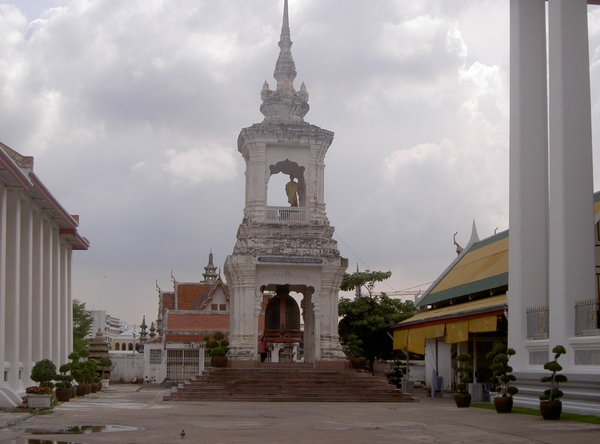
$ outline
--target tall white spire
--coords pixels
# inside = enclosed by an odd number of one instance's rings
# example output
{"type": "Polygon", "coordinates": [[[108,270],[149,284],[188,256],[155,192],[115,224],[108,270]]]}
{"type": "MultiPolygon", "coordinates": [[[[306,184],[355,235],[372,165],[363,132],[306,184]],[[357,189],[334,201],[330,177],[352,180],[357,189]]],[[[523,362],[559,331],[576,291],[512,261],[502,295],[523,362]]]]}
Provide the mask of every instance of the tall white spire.
{"type": "Polygon", "coordinates": [[[264,82],[261,96],[263,103],[261,106],[261,111],[265,117],[265,121],[271,122],[304,122],[303,118],[310,108],[308,104],[308,93],[303,82],[299,92],[296,91],[293,84],[297,74],[295,64],[291,51],[292,44],[289,24],[288,1],[284,0],[284,7],[281,34],[279,43],[280,51],[273,75],[277,82],[277,86],[275,91],[270,90],[268,83],[264,82]]]}

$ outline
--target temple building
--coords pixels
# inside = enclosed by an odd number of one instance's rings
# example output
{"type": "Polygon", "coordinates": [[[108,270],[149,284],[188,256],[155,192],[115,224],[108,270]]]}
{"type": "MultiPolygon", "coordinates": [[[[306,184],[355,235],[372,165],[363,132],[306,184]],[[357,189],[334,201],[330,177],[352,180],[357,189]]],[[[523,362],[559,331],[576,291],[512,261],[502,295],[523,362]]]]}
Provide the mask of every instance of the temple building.
{"type": "MultiPolygon", "coordinates": [[[[598,0],[511,1],[510,22],[510,235],[509,243],[508,344],[518,353],[510,360],[525,394],[533,391],[540,374],[544,374],[543,363],[548,361],[554,347],[561,344],[568,353],[559,360],[574,390],[596,403],[596,412],[600,412],[600,335],[597,328],[582,334],[579,325],[582,307],[598,305],[597,244],[598,234],[593,178],[588,4],[599,4],[598,0]],[[547,332],[544,336],[528,337],[530,312],[533,308],[542,309],[547,315],[547,332]]],[[[568,393],[563,400],[563,409],[576,410],[579,406],[568,403],[568,393]]],[[[532,405],[525,397],[516,397],[517,404],[532,405]]]]}
{"type": "Polygon", "coordinates": [[[13,407],[21,403],[19,396],[24,394],[26,387],[33,384],[30,379],[31,369],[36,362],[48,358],[58,366],[68,362],[67,356],[72,350],[72,307],[71,278],[72,250],[88,250],[89,242],[78,233],[78,216],[70,215],[44,185],[33,171],[34,159],[20,154],[0,142],[0,363],[4,375],[0,380],[0,407],[13,407]]]}
{"type": "Polygon", "coordinates": [[[268,342],[281,344],[281,356],[292,356],[291,350],[301,341],[300,324],[304,324],[304,361],[318,367],[343,367],[346,359],[338,340],[338,292],[348,261],[341,257],[325,210],[324,185],[325,155],[333,140],[333,133],[306,122],[303,118],[309,110],[307,89],[303,82],[298,91],[294,86],[296,70],[292,54],[287,0],[285,0],[282,29],[279,43],[280,51],[274,71],[276,87],[273,91],[265,81],[261,92],[263,121],[241,130],[238,140],[238,149],[246,163],[245,202],[243,219],[239,227],[233,253],[226,259],[224,269],[230,292],[230,334],[231,348],[228,355],[231,367],[252,367],[259,362],[258,345],[260,330],[259,320],[265,293],[276,293],[266,306],[265,335],[268,342]],[[274,192],[286,194],[289,206],[272,205],[267,198],[273,194],[273,179],[280,175],[290,178],[285,188],[274,192]]]}
{"type": "MultiPolygon", "coordinates": [[[[180,282],[172,275],[173,290],[164,291],[157,285],[159,304],[156,328],[152,322],[148,337],[142,337],[143,326],[134,334],[130,331],[123,334],[129,334],[129,340],[116,338],[115,350],[136,350],[134,343],[137,336],[137,345],[143,343],[146,362],[144,377],[156,381],[170,380],[174,381],[194,377],[204,369],[205,351],[205,337],[210,336],[219,331],[229,337],[230,319],[230,296],[228,286],[224,283],[213,262],[213,253],[210,252],[207,264],[204,268],[203,279],[198,282],[180,282]]],[[[264,309],[269,297],[265,297],[259,319],[259,327],[261,334],[264,329],[264,309]]]]}

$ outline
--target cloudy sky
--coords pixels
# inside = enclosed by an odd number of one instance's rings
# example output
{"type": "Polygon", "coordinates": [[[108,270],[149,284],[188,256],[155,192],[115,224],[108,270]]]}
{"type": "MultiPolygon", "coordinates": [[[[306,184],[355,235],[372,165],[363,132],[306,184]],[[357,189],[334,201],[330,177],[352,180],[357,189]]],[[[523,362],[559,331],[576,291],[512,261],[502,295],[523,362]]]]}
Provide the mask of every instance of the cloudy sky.
{"type": "MultiPolygon", "coordinates": [[[[243,210],[245,166],[236,143],[240,129],[262,121],[260,91],[265,80],[276,86],[272,76],[277,57],[283,0],[0,0],[0,140],[24,155],[35,156],[35,172],[70,213],[80,215],[80,233],[92,242],[88,252],[74,252],[73,293],[90,308],[105,309],[133,324],[157,317],[156,279],[163,290],[171,288],[171,270],[178,281],[199,281],[211,249],[218,267],[232,251],[243,210]]],[[[326,158],[325,189],[328,215],[342,254],[350,260],[350,269],[391,270],[394,276],[379,291],[400,290],[433,281],[455,256],[452,234],[465,246],[475,219],[481,239],[508,227],[508,0],[290,0],[290,24],[297,72],[296,87],[305,82],[311,97],[307,121],[336,133],[326,158]]],[[[600,130],[600,8],[589,7],[590,48],[594,131],[600,130]]],[[[600,146],[595,136],[595,155],[600,146]]]]}

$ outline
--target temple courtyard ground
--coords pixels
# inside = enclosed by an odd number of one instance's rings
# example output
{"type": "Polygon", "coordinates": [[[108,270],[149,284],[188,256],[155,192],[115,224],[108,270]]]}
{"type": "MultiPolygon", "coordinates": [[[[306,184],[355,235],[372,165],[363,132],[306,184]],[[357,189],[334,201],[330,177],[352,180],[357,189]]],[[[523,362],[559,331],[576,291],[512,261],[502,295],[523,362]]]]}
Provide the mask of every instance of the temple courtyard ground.
{"type": "Polygon", "coordinates": [[[600,425],[589,424],[565,420],[545,421],[540,417],[521,414],[498,414],[494,411],[476,408],[456,409],[451,395],[433,399],[426,397],[424,391],[414,393],[422,400],[417,403],[305,403],[162,402],[162,396],[165,391],[124,384],[111,386],[109,390],[57,405],[50,413],[33,415],[25,412],[0,412],[0,444],[104,443],[137,443],[141,444],[164,443],[268,443],[357,443],[366,444],[408,442],[421,443],[600,443],[600,425]],[[61,431],[77,426],[105,426],[95,428],[98,432],[86,434],[62,434],[61,431]],[[185,437],[179,436],[185,429],[185,437]]]}

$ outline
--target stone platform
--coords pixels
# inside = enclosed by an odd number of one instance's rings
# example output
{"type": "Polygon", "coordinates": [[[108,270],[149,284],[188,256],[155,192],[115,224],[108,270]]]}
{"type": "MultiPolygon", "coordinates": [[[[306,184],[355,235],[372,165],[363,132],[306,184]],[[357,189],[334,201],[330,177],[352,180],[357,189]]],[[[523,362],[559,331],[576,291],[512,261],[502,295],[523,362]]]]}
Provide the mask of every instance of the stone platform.
{"type": "Polygon", "coordinates": [[[173,392],[165,396],[163,400],[199,401],[208,400],[229,401],[280,402],[412,402],[416,399],[389,384],[360,370],[342,370],[316,369],[304,366],[272,366],[266,365],[261,368],[240,369],[236,368],[214,368],[189,383],[184,384],[173,392]]]}

